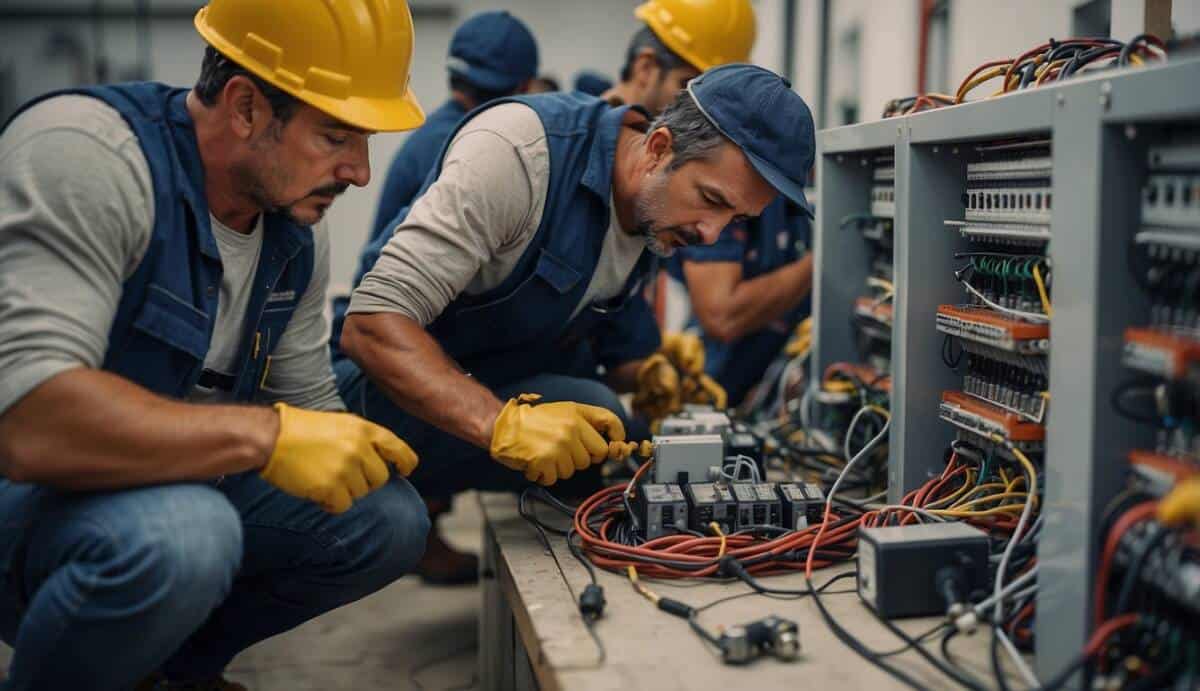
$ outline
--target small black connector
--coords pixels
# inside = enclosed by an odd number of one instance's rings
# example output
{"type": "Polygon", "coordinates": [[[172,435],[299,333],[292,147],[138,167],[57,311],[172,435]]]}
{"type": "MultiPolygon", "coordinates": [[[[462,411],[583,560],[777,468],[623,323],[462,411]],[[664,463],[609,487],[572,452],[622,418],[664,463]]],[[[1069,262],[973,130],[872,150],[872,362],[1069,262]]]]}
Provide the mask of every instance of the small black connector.
{"type": "Polygon", "coordinates": [[[582,615],[585,619],[594,620],[598,619],[602,616],[606,603],[602,587],[596,584],[589,584],[585,588],[580,596],[579,603],[579,609],[582,615]]]}
{"type": "Polygon", "coordinates": [[[680,601],[669,598],[660,598],[657,603],[657,607],[661,610],[678,617],[685,619],[689,619],[694,613],[694,609],[690,606],[680,601]]]}

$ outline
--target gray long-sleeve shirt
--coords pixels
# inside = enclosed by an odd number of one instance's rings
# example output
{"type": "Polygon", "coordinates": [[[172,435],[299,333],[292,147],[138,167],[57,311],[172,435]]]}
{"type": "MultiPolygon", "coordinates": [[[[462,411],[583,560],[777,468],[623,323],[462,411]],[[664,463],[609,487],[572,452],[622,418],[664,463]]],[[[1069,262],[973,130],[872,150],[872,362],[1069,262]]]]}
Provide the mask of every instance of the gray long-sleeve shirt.
{"type": "MultiPolygon", "coordinates": [[[[149,244],[154,223],[153,189],[148,163],[130,126],[111,106],[91,97],[73,95],[51,98],[23,112],[0,136],[0,414],[44,381],[72,367],[99,367],[107,349],[108,334],[122,294],[122,284],[136,270],[149,244]]],[[[313,409],[342,410],[328,355],[328,325],[322,309],[329,279],[329,240],[323,223],[312,227],[316,255],[312,279],[274,353],[263,397],[313,409]]],[[[224,267],[219,308],[205,368],[231,374],[246,313],[263,233],[260,225],[246,236],[211,221],[224,267]]],[[[226,392],[197,388],[189,398],[198,402],[220,402],[228,399],[226,392]]]]}

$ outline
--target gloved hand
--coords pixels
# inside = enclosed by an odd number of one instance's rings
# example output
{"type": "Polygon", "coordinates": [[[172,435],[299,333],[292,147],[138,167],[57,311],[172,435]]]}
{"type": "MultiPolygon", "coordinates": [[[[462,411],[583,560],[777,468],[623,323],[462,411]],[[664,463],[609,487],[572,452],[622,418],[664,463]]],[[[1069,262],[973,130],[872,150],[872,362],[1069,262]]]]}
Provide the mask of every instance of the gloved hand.
{"type": "Polygon", "coordinates": [[[795,357],[805,354],[810,351],[812,340],[812,318],[808,317],[796,326],[793,336],[785,346],[784,351],[788,357],[795,357]]]}
{"type": "Polygon", "coordinates": [[[645,359],[637,373],[637,390],[633,396],[633,410],[650,421],[658,420],[681,409],[679,374],[664,354],[657,353],[645,359]]]}
{"type": "Polygon", "coordinates": [[[662,335],[662,344],[659,351],[673,364],[681,375],[691,376],[700,375],[704,371],[705,357],[705,350],[701,340],[696,334],[681,332],[667,332],[662,335]]]}
{"type": "Polygon", "coordinates": [[[709,404],[718,410],[725,410],[727,403],[727,393],[722,386],[706,374],[702,373],[695,377],[685,380],[681,396],[681,400],[686,403],[709,404]]]}
{"type": "Polygon", "coordinates": [[[385,461],[393,464],[402,475],[408,476],[418,465],[417,455],[407,444],[382,427],[350,414],[304,410],[277,402],[274,407],[278,414],[280,427],[273,453],[260,473],[264,479],[288,494],[313,501],[330,513],[341,513],[349,509],[353,501],[388,482],[389,474],[385,461]]]}
{"type": "Polygon", "coordinates": [[[1159,502],[1157,513],[1158,520],[1165,525],[1174,526],[1186,525],[1190,520],[1195,526],[1200,527],[1200,477],[1193,476],[1176,484],[1172,491],[1159,502]]]}
{"type": "Polygon", "coordinates": [[[494,423],[490,452],[492,457],[507,467],[524,473],[527,479],[548,486],[560,479],[567,479],[577,471],[624,453],[626,446],[612,446],[625,440],[625,430],[618,416],[604,408],[571,402],[560,402],[531,405],[542,397],[536,394],[523,394],[507,402],[494,423]],[[602,434],[613,442],[606,441],[602,434]]]}

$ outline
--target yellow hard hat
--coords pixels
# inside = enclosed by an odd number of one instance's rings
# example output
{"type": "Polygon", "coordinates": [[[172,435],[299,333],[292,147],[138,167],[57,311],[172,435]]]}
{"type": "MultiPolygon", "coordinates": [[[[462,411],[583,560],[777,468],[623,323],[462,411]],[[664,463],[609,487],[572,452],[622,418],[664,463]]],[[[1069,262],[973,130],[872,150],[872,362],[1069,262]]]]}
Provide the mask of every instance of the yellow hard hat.
{"type": "Polygon", "coordinates": [[[635,16],[645,22],[665,45],[701,72],[722,64],[748,62],[756,34],[756,20],[750,0],[649,0],[635,9],[635,16]]]}
{"type": "Polygon", "coordinates": [[[249,71],[300,100],[348,124],[372,131],[397,131],[415,128],[424,122],[424,114],[409,86],[413,47],[413,23],[406,0],[212,0],[195,15],[195,28],[214,49],[249,71]]]}

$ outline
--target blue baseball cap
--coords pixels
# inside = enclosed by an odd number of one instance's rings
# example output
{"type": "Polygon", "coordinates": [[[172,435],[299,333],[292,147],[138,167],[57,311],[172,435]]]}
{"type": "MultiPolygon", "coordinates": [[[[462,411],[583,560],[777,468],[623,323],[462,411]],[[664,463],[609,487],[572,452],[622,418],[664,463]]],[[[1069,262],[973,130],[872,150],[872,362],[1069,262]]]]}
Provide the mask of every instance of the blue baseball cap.
{"type": "Polygon", "coordinates": [[[574,90],[594,96],[598,97],[613,87],[612,80],[597,72],[590,70],[583,70],[576,75],[574,79],[574,90]]]}
{"type": "Polygon", "coordinates": [[[815,148],[814,123],[809,107],[784,78],[766,69],[751,64],[725,64],[707,71],[689,82],[687,92],[708,120],[740,149],[760,175],[781,194],[799,206],[812,218],[813,213],[804,193],[804,183],[814,162],[815,148]]]}
{"type": "Polygon", "coordinates": [[[479,88],[491,91],[507,92],[513,90],[522,82],[536,77],[539,65],[538,47],[532,33],[524,23],[506,11],[488,11],[473,15],[460,25],[451,39],[448,64],[449,70],[479,88]]]}

